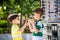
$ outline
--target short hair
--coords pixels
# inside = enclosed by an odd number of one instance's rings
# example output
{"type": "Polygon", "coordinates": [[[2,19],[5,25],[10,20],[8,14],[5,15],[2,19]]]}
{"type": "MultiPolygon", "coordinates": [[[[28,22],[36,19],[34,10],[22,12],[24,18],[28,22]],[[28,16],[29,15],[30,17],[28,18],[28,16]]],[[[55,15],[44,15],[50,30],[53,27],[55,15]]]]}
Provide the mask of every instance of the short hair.
{"type": "Polygon", "coordinates": [[[15,14],[13,15],[9,15],[7,19],[10,23],[11,22],[19,16],[15,14]]]}
{"type": "Polygon", "coordinates": [[[38,14],[41,14],[42,16],[43,12],[43,8],[37,8],[32,11],[38,14]]]}

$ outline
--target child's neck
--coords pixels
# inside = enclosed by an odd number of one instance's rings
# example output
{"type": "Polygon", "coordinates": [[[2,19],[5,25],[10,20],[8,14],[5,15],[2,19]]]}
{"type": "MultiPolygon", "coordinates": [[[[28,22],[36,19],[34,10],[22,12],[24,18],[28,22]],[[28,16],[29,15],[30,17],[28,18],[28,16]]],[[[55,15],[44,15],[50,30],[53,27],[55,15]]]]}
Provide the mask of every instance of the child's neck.
{"type": "Polygon", "coordinates": [[[17,24],[13,24],[15,26],[19,26],[17,24]]]}

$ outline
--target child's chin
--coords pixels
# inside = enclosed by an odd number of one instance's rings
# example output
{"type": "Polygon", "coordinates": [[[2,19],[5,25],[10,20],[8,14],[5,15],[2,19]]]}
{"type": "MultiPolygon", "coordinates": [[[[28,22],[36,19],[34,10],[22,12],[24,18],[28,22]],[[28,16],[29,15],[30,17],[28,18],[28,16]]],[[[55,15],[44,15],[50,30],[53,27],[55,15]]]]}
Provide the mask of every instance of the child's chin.
{"type": "Polygon", "coordinates": [[[36,18],[33,19],[38,20],[36,18]]]}

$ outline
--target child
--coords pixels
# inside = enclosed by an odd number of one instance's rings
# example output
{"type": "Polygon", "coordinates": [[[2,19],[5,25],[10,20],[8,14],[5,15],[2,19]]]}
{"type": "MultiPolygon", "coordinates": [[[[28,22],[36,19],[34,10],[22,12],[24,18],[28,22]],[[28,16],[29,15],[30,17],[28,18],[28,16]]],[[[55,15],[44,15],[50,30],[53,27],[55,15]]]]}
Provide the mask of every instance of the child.
{"type": "Polygon", "coordinates": [[[26,22],[20,29],[18,26],[19,23],[20,25],[20,21],[18,15],[14,14],[10,15],[8,17],[9,22],[13,23],[12,24],[11,32],[13,40],[22,40],[22,38],[21,34],[24,30],[27,24],[26,22]]]}
{"type": "Polygon", "coordinates": [[[32,19],[28,20],[28,22],[29,28],[32,33],[32,40],[43,40],[43,32],[42,34],[43,29],[41,28],[43,28],[43,24],[41,18],[41,17],[43,13],[43,9],[42,8],[38,8],[34,10],[33,9],[33,13],[34,17],[33,15],[34,19],[33,21],[32,19]]]}

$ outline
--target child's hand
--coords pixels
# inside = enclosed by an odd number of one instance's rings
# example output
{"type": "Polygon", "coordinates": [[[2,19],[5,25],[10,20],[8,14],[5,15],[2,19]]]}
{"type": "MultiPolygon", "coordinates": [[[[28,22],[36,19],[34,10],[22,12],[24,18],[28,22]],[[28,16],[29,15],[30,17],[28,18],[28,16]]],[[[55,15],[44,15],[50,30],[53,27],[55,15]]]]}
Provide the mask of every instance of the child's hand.
{"type": "Polygon", "coordinates": [[[31,20],[31,24],[34,24],[34,20],[31,20]]]}
{"type": "Polygon", "coordinates": [[[24,25],[24,26],[28,26],[28,25],[27,21],[24,25]]]}
{"type": "Polygon", "coordinates": [[[29,18],[28,23],[34,24],[34,20],[30,19],[29,18]]]}
{"type": "Polygon", "coordinates": [[[31,22],[30,23],[31,19],[29,19],[28,22],[29,25],[31,22]]]}

